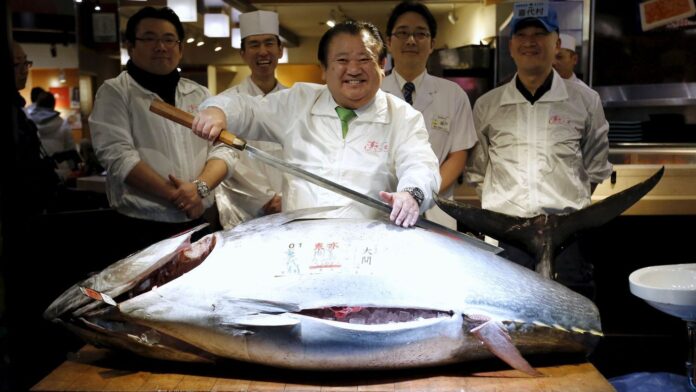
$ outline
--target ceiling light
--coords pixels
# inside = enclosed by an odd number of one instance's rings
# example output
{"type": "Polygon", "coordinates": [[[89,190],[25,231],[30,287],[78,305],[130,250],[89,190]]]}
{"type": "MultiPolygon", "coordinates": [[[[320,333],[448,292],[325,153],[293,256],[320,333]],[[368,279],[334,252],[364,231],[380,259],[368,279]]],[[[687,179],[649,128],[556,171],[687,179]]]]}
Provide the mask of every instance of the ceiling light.
{"type": "Polygon", "coordinates": [[[171,8],[178,16],[181,22],[197,22],[197,7],[196,0],[167,0],[167,7],[171,8]]]}
{"type": "Polygon", "coordinates": [[[123,48],[121,48],[120,51],[120,64],[122,65],[126,65],[129,59],[129,57],[127,49],[123,48]]]}
{"type": "Polygon", "coordinates": [[[222,50],[222,46],[218,46],[213,49],[215,50],[213,51],[218,52],[222,50]]]}
{"type": "Polygon", "coordinates": [[[231,44],[232,48],[239,49],[241,48],[241,36],[240,29],[236,27],[232,29],[231,30],[231,44]]]}
{"type": "Polygon", "coordinates": [[[332,28],[336,25],[336,21],[334,19],[330,19],[326,21],[326,25],[330,27],[331,28],[332,28]]]}
{"type": "Polygon", "coordinates": [[[458,17],[455,12],[454,5],[455,4],[452,4],[452,8],[447,17],[449,22],[454,25],[458,21],[458,17]]]}
{"type": "Polygon", "coordinates": [[[208,37],[229,37],[230,33],[230,21],[229,17],[225,14],[221,13],[216,13],[212,14],[206,13],[204,16],[204,35],[208,37]]]}
{"type": "Polygon", "coordinates": [[[195,38],[191,37],[187,39],[186,42],[187,43],[189,44],[194,42],[195,40],[195,38]]]}
{"type": "Polygon", "coordinates": [[[199,40],[196,45],[198,47],[202,46],[206,43],[202,40],[199,40]]]}
{"type": "Polygon", "coordinates": [[[231,18],[233,24],[235,24],[235,25],[239,23],[239,17],[241,13],[240,11],[233,7],[231,9],[231,14],[230,18],[231,18]]]}

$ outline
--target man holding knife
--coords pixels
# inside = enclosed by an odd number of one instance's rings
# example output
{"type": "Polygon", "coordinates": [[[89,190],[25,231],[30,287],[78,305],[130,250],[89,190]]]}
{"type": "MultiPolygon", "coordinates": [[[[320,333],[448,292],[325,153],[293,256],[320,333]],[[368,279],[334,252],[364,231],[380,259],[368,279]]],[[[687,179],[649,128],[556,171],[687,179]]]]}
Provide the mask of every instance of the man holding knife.
{"type": "MultiPolygon", "coordinates": [[[[386,56],[386,49],[379,32],[372,24],[361,22],[344,22],[327,31],[320,41],[318,55],[326,85],[298,83],[292,88],[259,98],[229,94],[218,95],[205,101],[193,123],[194,132],[205,139],[215,140],[222,129],[229,127],[249,139],[275,141],[283,145],[284,159],[313,173],[383,201],[392,206],[390,218],[395,224],[407,227],[414,225],[420,214],[432,205],[432,193],[440,188],[438,162],[430,146],[422,115],[402,100],[380,90],[386,56]]],[[[283,210],[334,205],[345,206],[333,216],[348,217],[375,217],[376,210],[353,202],[333,192],[319,188],[302,179],[286,177],[283,192],[283,210]]]]}

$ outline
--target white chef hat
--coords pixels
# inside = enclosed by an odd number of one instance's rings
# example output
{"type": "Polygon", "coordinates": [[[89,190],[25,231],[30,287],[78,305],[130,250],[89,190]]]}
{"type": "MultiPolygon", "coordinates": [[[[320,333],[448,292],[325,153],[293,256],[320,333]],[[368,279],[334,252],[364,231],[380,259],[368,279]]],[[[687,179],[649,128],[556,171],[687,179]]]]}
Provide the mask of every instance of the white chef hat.
{"type": "Polygon", "coordinates": [[[272,11],[259,10],[251,12],[242,13],[239,18],[241,39],[251,35],[269,34],[279,36],[279,27],[278,14],[272,11]]]}
{"type": "Polygon", "coordinates": [[[574,37],[570,35],[561,33],[559,36],[561,40],[561,48],[566,49],[568,49],[574,52],[576,51],[576,41],[574,37]]]}

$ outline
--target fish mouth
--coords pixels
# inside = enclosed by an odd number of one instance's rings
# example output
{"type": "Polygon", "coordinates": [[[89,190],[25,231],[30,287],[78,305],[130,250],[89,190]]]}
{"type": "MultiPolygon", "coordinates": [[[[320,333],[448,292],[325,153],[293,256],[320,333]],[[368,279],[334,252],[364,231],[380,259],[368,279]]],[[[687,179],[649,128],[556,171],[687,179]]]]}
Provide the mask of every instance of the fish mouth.
{"type": "Polygon", "coordinates": [[[416,308],[406,308],[359,306],[335,306],[320,308],[304,309],[296,313],[304,316],[311,317],[327,321],[333,321],[361,325],[380,325],[402,323],[432,319],[448,319],[453,316],[453,312],[440,310],[416,308]]]}

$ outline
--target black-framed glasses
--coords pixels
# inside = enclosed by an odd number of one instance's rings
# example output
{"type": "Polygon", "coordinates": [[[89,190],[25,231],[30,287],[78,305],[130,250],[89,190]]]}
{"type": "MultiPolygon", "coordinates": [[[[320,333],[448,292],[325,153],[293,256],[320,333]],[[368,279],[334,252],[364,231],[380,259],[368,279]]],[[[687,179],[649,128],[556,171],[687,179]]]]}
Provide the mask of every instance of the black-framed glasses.
{"type": "Polygon", "coordinates": [[[416,41],[421,41],[426,39],[430,37],[430,33],[423,31],[415,31],[411,32],[403,30],[399,30],[401,31],[396,31],[391,34],[399,39],[399,40],[406,41],[412,36],[416,41]]]}
{"type": "Polygon", "coordinates": [[[182,42],[173,37],[165,37],[161,38],[149,37],[136,37],[135,40],[141,42],[147,46],[154,46],[158,43],[161,42],[164,47],[171,49],[182,42]]]}
{"type": "Polygon", "coordinates": [[[33,61],[23,61],[25,62],[15,63],[14,62],[14,67],[17,68],[31,68],[33,65],[33,61]]]}

